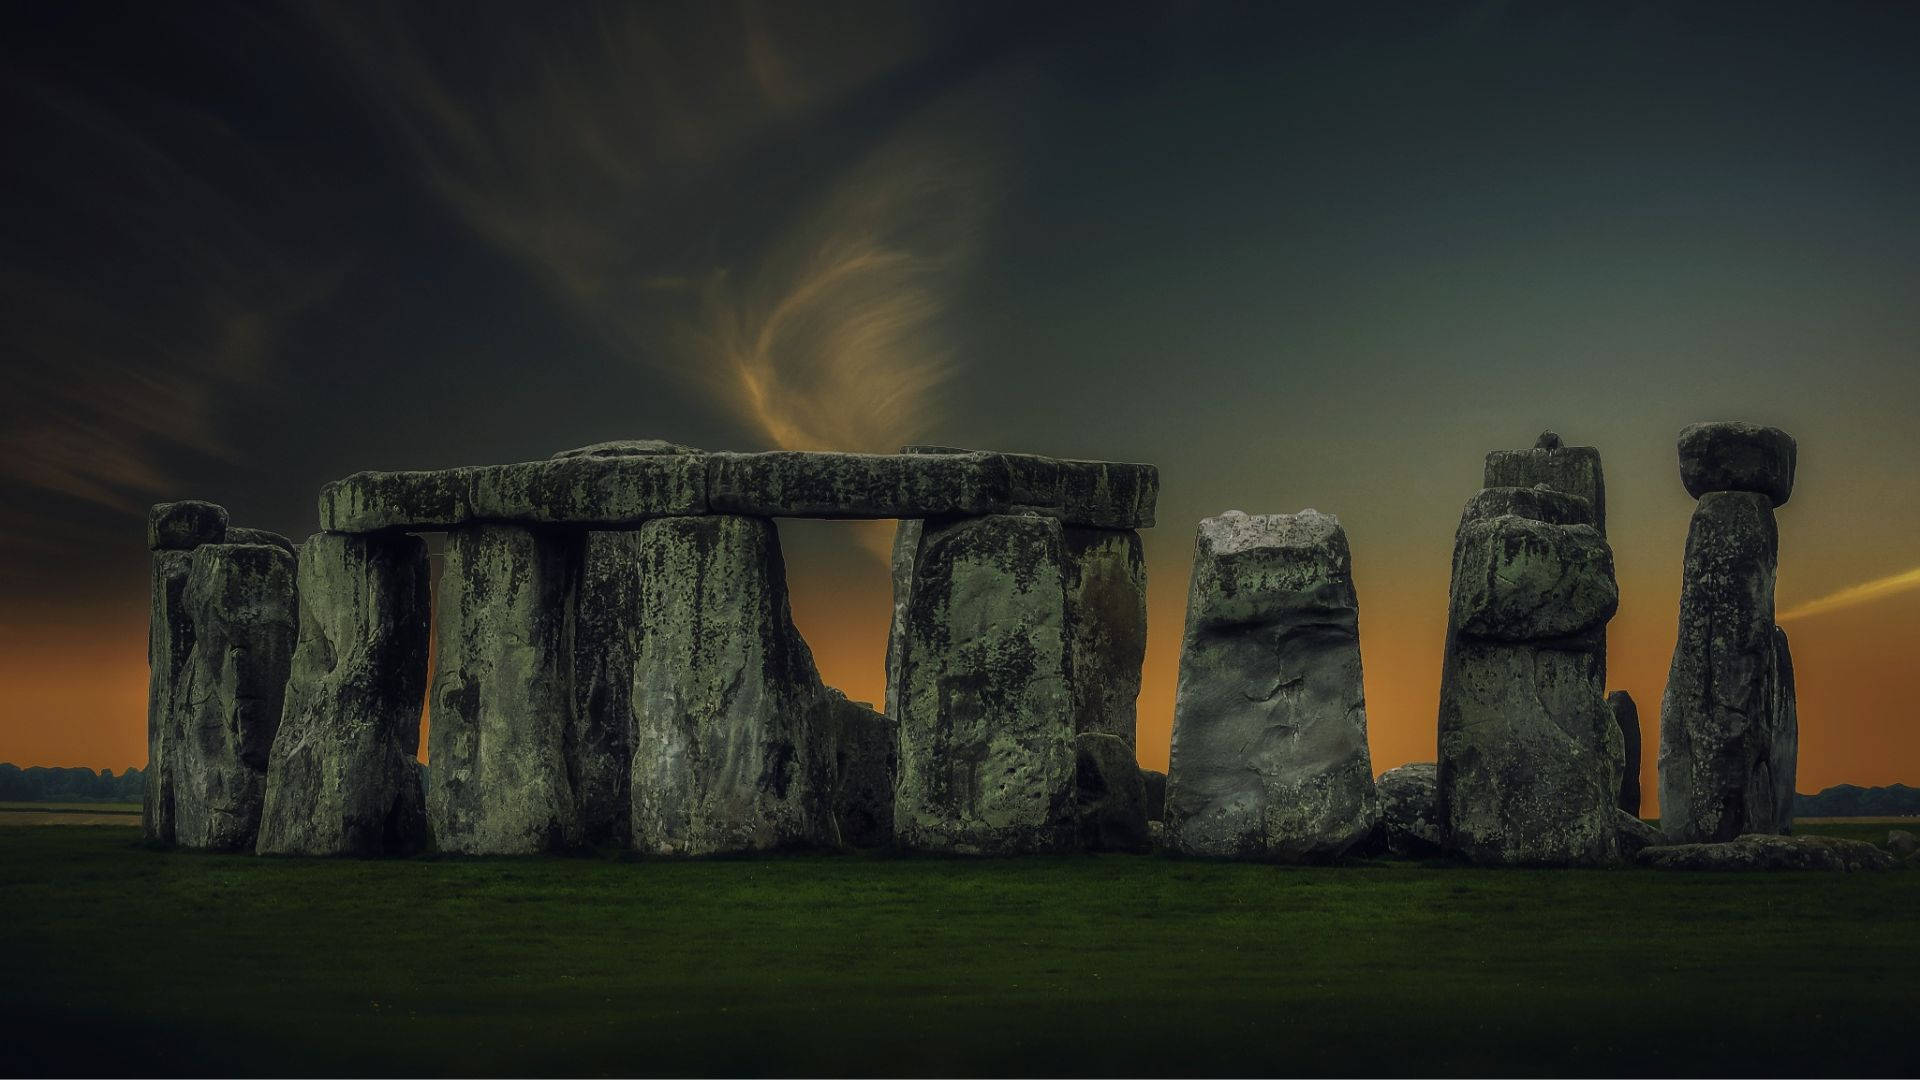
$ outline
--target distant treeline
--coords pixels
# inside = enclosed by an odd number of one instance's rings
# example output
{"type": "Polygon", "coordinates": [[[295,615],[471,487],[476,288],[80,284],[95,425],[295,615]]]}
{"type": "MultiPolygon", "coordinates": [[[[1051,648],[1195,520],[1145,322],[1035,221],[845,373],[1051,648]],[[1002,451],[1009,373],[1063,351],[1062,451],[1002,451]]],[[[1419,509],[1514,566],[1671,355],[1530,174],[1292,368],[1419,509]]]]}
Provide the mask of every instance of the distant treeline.
{"type": "Polygon", "coordinates": [[[1920,789],[1902,784],[1868,788],[1847,784],[1827,788],[1816,795],[1797,794],[1795,798],[1794,812],[1796,817],[1851,817],[1920,815],[1920,789]]]}
{"type": "Polygon", "coordinates": [[[95,771],[88,768],[35,767],[21,768],[9,763],[0,763],[0,801],[89,802],[139,802],[143,799],[144,779],[141,769],[129,768],[117,776],[110,770],[95,771]]]}

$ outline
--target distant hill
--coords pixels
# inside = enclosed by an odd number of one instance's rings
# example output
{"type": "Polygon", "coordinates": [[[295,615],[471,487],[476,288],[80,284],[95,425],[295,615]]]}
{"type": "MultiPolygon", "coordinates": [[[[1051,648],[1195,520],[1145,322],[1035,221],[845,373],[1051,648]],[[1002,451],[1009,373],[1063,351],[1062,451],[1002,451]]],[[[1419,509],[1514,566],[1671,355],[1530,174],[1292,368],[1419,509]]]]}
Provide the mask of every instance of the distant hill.
{"type": "Polygon", "coordinates": [[[1828,788],[1814,795],[1800,794],[1795,795],[1794,811],[1795,817],[1848,817],[1920,815],[1920,788],[1897,784],[1884,787],[1865,788],[1855,785],[1843,784],[1828,788]]]}
{"type": "Polygon", "coordinates": [[[24,769],[9,763],[0,763],[0,801],[63,802],[139,802],[143,798],[144,778],[140,768],[129,768],[116,777],[111,770],[95,771],[89,768],[29,767],[24,769]]]}

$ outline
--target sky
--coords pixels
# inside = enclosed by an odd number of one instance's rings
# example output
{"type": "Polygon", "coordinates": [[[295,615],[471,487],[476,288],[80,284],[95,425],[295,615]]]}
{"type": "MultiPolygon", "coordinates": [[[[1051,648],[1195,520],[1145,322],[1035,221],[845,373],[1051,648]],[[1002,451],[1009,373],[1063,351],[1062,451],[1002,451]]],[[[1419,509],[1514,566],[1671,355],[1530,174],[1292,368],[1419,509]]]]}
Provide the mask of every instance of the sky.
{"type": "MultiPolygon", "coordinates": [[[[1150,640],[1138,722],[1141,762],[1165,767],[1193,533],[1202,516],[1320,509],[1342,518],[1353,550],[1375,769],[1432,758],[1452,533],[1489,448],[1529,446],[1543,427],[1602,450],[1622,605],[1610,629],[1611,683],[1640,702],[1651,792],[1658,704],[1673,643],[1689,500],[1678,480],[1674,437],[1690,421],[1737,418],[1784,427],[1800,440],[1799,486],[1782,510],[1778,600],[1799,673],[1802,788],[1920,781],[1920,720],[1909,689],[1920,625],[1920,9],[1890,4],[1483,3],[1207,5],[719,3],[671,5],[79,4],[6,7],[0,27],[0,560],[0,761],[123,768],[145,759],[146,506],[189,496],[223,503],[239,523],[307,536],[321,483],[357,471],[529,460],[605,438],[657,437],[711,449],[890,450],[913,441],[1158,464],[1159,524],[1147,532],[1150,640]]],[[[891,524],[782,522],[796,617],[827,679],[856,698],[881,700],[891,524]]]]}

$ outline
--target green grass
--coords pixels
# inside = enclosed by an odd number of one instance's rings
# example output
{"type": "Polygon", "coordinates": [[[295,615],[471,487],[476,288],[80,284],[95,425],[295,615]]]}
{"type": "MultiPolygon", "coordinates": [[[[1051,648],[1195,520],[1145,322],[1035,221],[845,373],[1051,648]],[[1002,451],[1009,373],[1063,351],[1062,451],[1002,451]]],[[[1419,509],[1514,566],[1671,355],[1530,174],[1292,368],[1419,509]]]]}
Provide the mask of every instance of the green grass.
{"type": "Polygon", "coordinates": [[[124,828],[73,826],[0,831],[1,1069],[11,1073],[1071,1073],[1914,1073],[1920,1056],[1912,1031],[1920,956],[1920,873],[1723,875],[1618,871],[1505,872],[1387,862],[1317,870],[1120,856],[961,861],[832,857],[663,862],[604,857],[373,862],[255,858],[144,850],[124,828]]]}
{"type": "Polygon", "coordinates": [[[0,801],[0,812],[48,812],[118,813],[138,815],[143,810],[139,802],[45,802],[23,801],[0,801]]]}

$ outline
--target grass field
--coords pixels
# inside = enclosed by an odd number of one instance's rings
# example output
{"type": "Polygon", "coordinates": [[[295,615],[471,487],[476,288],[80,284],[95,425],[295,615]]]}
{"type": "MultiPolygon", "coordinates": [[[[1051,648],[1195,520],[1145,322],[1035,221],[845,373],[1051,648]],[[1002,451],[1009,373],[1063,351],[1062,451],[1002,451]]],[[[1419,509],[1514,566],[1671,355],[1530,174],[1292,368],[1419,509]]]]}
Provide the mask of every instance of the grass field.
{"type": "MultiPolygon", "coordinates": [[[[838,857],[666,862],[604,857],[369,862],[253,858],[144,850],[127,827],[50,826],[0,830],[0,1011],[6,1026],[0,1068],[10,1073],[1139,1073],[1906,1073],[1918,1071],[1920,873],[1724,875],[1617,871],[1505,872],[1386,862],[1314,870],[1123,856],[964,861],[838,857]]],[[[1818,830],[1885,840],[1886,825],[1831,825],[1818,830]]]]}

